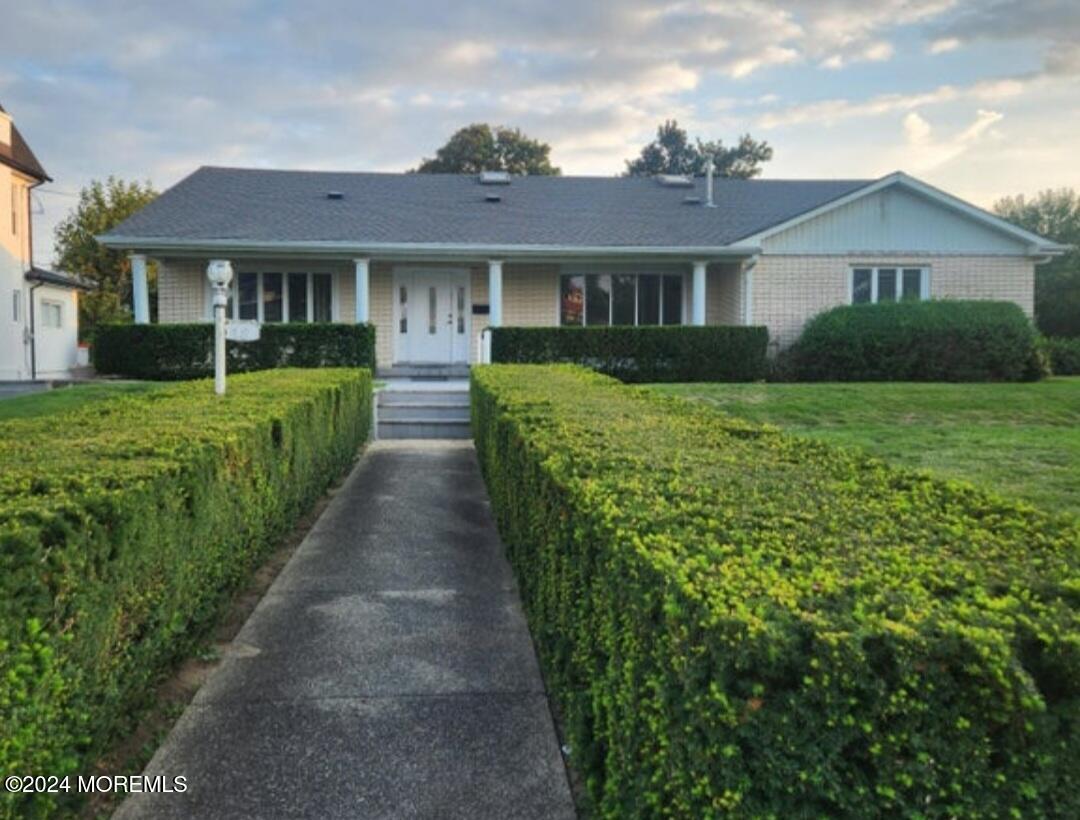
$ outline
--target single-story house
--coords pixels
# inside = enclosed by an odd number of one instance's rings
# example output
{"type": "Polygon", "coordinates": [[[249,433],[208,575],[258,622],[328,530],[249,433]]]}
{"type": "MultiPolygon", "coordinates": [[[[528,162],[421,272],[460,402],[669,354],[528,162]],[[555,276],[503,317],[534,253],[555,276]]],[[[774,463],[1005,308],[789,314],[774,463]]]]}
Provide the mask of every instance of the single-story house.
{"type": "Polygon", "coordinates": [[[372,322],[376,326],[378,366],[468,364],[482,356],[481,332],[489,326],[702,325],[766,325],[774,351],[793,342],[808,318],[833,305],[903,299],[972,298],[1014,301],[1031,315],[1035,265],[1065,248],[900,172],[875,180],[747,180],[680,177],[522,177],[493,172],[476,175],[310,172],[203,167],[100,239],[108,246],[132,252],[138,322],[149,320],[144,278],[147,256],[158,260],[158,315],[161,322],[210,321],[212,297],[205,273],[209,258],[229,259],[235,270],[229,316],[264,322],[372,322]]]}
{"type": "Polygon", "coordinates": [[[79,364],[78,331],[78,291],[89,289],[89,285],[76,277],[42,268],[33,263],[31,191],[51,179],[6,111],[0,106],[0,381],[23,381],[71,377],[79,364]]]}

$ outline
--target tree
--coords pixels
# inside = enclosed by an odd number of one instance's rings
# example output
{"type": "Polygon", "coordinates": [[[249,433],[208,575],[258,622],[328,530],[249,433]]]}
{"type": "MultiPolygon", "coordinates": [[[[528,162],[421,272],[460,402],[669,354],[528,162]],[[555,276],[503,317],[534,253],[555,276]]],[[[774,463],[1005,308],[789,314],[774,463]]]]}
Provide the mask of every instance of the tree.
{"type": "MultiPolygon", "coordinates": [[[[91,337],[94,327],[103,322],[130,320],[131,314],[131,265],[126,253],[104,247],[94,237],[111,229],[153,200],[158,195],[150,183],[127,182],[110,176],[105,182],[95,180],[82,189],[77,207],[55,229],[59,269],[85,278],[95,283],[96,289],[80,297],[80,334],[85,338],[91,337]]],[[[148,268],[151,315],[156,314],[156,267],[151,263],[148,268]]]]}
{"type": "Polygon", "coordinates": [[[706,161],[711,158],[717,175],[721,177],[742,178],[752,178],[761,173],[761,164],[772,159],[773,149],[764,141],[757,141],[747,134],[741,136],[737,145],[725,148],[721,140],[703,141],[698,137],[692,144],[685,129],[679,127],[677,121],[669,120],[658,126],[656,139],[642,148],[639,158],[626,161],[626,176],[649,176],[657,174],[674,174],[700,176],[704,174],[706,161]]]}
{"type": "Polygon", "coordinates": [[[1049,336],[1080,336],[1080,195],[1075,190],[1062,188],[1057,190],[1045,190],[1030,199],[1022,195],[1001,198],[993,206],[995,213],[1028,230],[1063,244],[1073,245],[1072,250],[1036,268],[1035,293],[1036,322],[1041,332],[1049,336]]]}
{"type": "Polygon", "coordinates": [[[435,158],[425,158],[415,171],[421,173],[478,173],[482,171],[506,171],[514,174],[545,175],[558,175],[562,172],[550,162],[550,145],[527,137],[519,129],[500,126],[494,127],[484,123],[476,123],[460,129],[437,151],[435,158]]]}

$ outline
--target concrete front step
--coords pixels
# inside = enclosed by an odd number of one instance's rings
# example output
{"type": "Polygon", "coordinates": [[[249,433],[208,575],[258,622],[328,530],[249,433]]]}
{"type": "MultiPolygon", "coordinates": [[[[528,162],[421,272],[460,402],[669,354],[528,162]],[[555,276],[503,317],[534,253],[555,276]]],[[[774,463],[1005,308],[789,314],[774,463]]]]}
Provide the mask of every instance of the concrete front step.
{"type": "Polygon", "coordinates": [[[413,390],[398,384],[379,391],[377,395],[377,439],[471,439],[469,395],[462,385],[450,390],[419,389],[413,390]]]}
{"type": "Polygon", "coordinates": [[[390,439],[468,439],[472,437],[471,424],[467,419],[463,421],[451,421],[439,419],[385,420],[379,418],[377,438],[381,440],[390,439]]]}
{"type": "Polygon", "coordinates": [[[468,404],[455,405],[432,403],[419,403],[415,404],[392,404],[380,406],[378,417],[380,421],[415,421],[420,420],[458,422],[468,422],[470,418],[470,409],[468,404]]]}
{"type": "Polygon", "coordinates": [[[460,379],[467,379],[469,375],[469,365],[463,365],[399,364],[386,369],[379,369],[376,374],[378,378],[402,378],[439,380],[460,379]]]}
{"type": "Polygon", "coordinates": [[[395,405],[413,406],[423,404],[456,407],[469,405],[469,395],[467,391],[419,391],[397,390],[382,390],[377,394],[379,406],[384,407],[395,405]]]}

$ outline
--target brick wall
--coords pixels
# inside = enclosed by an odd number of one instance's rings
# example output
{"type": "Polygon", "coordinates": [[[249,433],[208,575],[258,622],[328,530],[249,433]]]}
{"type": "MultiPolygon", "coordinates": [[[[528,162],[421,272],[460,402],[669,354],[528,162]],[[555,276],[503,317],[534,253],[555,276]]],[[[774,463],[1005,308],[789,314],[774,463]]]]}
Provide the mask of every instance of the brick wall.
{"type": "Polygon", "coordinates": [[[158,322],[163,323],[183,323],[208,321],[206,297],[206,259],[157,259],[158,281],[157,297],[158,311],[158,322]]]}
{"type": "Polygon", "coordinates": [[[849,301],[849,270],[855,264],[929,267],[931,298],[992,299],[1014,301],[1030,316],[1033,312],[1034,267],[1032,261],[1023,257],[977,256],[774,256],[762,255],[753,271],[753,324],[768,325],[772,346],[786,347],[796,340],[806,320],[826,309],[849,301]]]}
{"type": "MultiPolygon", "coordinates": [[[[1033,309],[1033,262],[1022,257],[980,256],[761,256],[753,272],[753,324],[767,324],[772,342],[785,347],[795,340],[807,319],[824,309],[848,302],[848,273],[852,264],[929,266],[931,292],[933,298],[984,298],[1016,301],[1030,316],[1033,309]]],[[[503,274],[504,324],[518,326],[552,326],[558,324],[558,264],[505,264],[503,274]]],[[[158,309],[160,322],[197,322],[206,320],[205,259],[159,259],[158,309]]],[[[352,322],[355,318],[355,279],[352,261],[253,261],[234,263],[237,274],[242,270],[331,272],[335,276],[335,321],[352,322]]],[[[370,314],[377,331],[376,357],[379,367],[387,367],[393,362],[393,262],[374,261],[371,268],[370,314]]],[[[707,324],[741,324],[743,307],[742,277],[737,264],[715,264],[708,269],[706,318],[707,324]]],[[[482,263],[445,265],[469,270],[472,303],[488,304],[488,264],[482,263]]],[[[472,335],[468,358],[474,361],[480,335],[488,323],[487,315],[470,315],[472,335]]]]}
{"type": "Polygon", "coordinates": [[[706,281],[706,325],[742,325],[743,315],[743,295],[741,266],[737,264],[717,264],[708,266],[706,281]]]}
{"type": "Polygon", "coordinates": [[[508,326],[551,326],[558,324],[559,266],[551,264],[506,264],[503,273],[503,323],[508,326]]]}

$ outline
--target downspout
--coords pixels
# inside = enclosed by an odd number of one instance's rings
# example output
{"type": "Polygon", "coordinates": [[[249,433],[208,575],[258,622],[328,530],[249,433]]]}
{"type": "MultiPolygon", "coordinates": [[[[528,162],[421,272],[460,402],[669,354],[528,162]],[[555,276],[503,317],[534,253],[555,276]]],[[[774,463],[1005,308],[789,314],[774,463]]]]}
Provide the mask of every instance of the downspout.
{"type": "MultiPolygon", "coordinates": [[[[31,370],[31,381],[36,381],[36,333],[35,310],[35,292],[43,283],[39,282],[32,285],[29,291],[29,315],[31,370]]],[[[27,221],[28,261],[29,269],[33,270],[33,239],[32,190],[44,184],[44,180],[40,180],[27,187],[27,221]]]]}
{"type": "Polygon", "coordinates": [[[31,286],[29,293],[29,319],[30,341],[31,365],[31,381],[36,381],[36,337],[35,314],[35,291],[45,283],[39,282],[31,286]]]}

